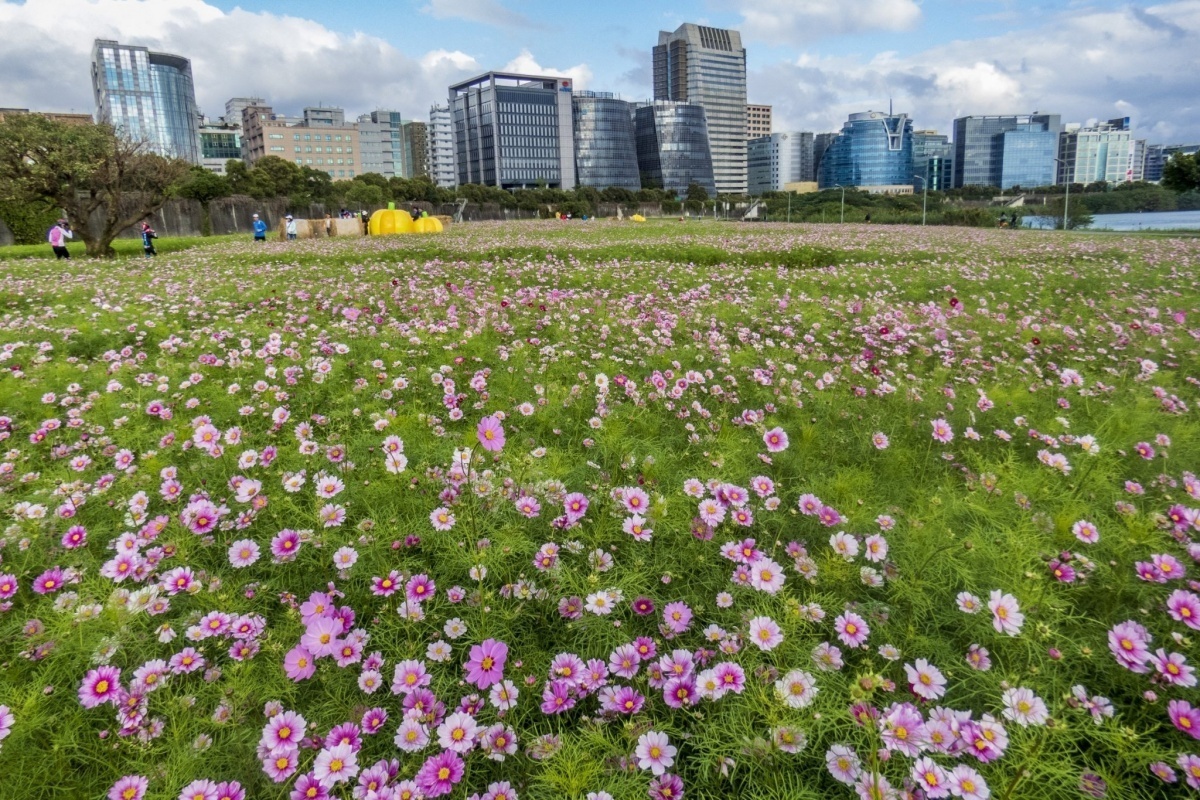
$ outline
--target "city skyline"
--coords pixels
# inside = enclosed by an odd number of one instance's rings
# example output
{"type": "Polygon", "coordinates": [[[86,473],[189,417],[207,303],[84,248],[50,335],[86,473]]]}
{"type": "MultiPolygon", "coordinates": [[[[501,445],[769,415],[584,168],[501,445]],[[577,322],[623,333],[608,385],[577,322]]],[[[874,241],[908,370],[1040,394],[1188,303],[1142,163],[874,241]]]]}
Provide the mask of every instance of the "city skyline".
{"type": "Polygon", "coordinates": [[[1142,138],[1167,143],[1200,139],[1200,105],[1195,102],[1192,52],[1200,38],[1200,0],[1160,4],[999,2],[958,4],[942,0],[865,0],[830,5],[794,0],[677,3],[654,11],[624,0],[585,9],[533,1],[519,5],[492,0],[414,0],[404,15],[379,2],[329,4],[298,0],[279,15],[277,3],[188,0],[31,0],[21,3],[0,1],[0,26],[11,32],[0,60],[0,106],[89,111],[91,90],[84,76],[94,38],[109,38],[190,58],[200,109],[218,118],[228,97],[259,95],[287,114],[318,104],[344,107],[349,118],[383,107],[423,120],[431,103],[444,103],[446,86],[492,69],[567,76],[581,89],[613,92],[630,101],[652,97],[651,51],[659,32],[689,22],[740,30],[747,53],[747,101],[774,106],[774,130],[837,131],[850,113],[882,109],[889,100],[922,127],[948,131],[953,117],[1051,110],[1068,123],[1129,116],[1142,138]]]}

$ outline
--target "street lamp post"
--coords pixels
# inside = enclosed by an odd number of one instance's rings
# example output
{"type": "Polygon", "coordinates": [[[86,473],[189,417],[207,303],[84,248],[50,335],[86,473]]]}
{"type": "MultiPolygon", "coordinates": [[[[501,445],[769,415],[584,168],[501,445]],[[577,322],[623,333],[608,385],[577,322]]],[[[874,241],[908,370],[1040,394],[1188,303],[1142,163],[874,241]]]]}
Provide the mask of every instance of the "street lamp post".
{"type": "Polygon", "coordinates": [[[914,179],[922,181],[923,187],[922,221],[922,226],[925,226],[926,222],[927,192],[928,187],[926,178],[914,175],[914,179]]]}
{"type": "MultiPolygon", "coordinates": [[[[1064,211],[1063,220],[1064,232],[1068,230],[1068,217],[1070,180],[1067,180],[1065,184],[1064,211]]],[[[1058,158],[1054,158],[1054,161],[1065,166],[1066,162],[1063,160],[1058,158]]]]}
{"type": "Polygon", "coordinates": [[[833,188],[841,188],[841,211],[840,222],[844,224],[844,199],[845,191],[846,187],[842,186],[839,184],[835,184],[833,188]]]}

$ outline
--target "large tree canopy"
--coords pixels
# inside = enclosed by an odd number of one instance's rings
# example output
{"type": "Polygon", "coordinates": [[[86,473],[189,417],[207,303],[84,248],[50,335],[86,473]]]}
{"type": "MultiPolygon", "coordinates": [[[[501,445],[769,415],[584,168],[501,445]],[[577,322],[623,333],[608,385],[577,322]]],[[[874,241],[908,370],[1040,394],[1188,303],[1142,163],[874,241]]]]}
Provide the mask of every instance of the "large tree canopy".
{"type": "Polygon", "coordinates": [[[1163,167],[1162,186],[1179,192],[1200,191],[1200,153],[1189,155],[1177,153],[1163,167]]]}
{"type": "Polygon", "coordinates": [[[160,209],[171,195],[173,188],[187,174],[189,166],[185,161],[165,158],[149,151],[148,144],[121,137],[106,125],[68,125],[34,114],[9,117],[0,126],[0,199],[12,202],[48,202],[62,208],[76,233],[83,239],[89,257],[110,257],[116,254],[110,243],[123,231],[160,209]]]}

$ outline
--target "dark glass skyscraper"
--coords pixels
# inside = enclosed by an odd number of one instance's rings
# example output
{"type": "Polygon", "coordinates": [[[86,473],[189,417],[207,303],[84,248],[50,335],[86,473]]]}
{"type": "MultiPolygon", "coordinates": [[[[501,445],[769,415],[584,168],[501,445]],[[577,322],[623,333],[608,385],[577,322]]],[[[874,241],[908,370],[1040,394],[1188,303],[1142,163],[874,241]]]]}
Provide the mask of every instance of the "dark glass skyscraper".
{"type": "Polygon", "coordinates": [[[545,185],[552,188],[573,189],[576,185],[572,112],[572,81],[568,78],[491,72],[450,87],[449,96],[454,138],[457,184],[485,184],[507,189],[545,185]]]}
{"type": "Polygon", "coordinates": [[[850,115],[840,134],[823,154],[819,179],[820,188],[828,188],[837,185],[849,187],[908,187],[911,192],[913,168],[913,147],[912,122],[907,115],[870,111],[850,115]]]}
{"type": "Polygon", "coordinates": [[[1062,130],[1060,115],[1035,115],[981,116],[962,117],[954,120],[954,186],[991,186],[1009,188],[1014,185],[1031,186],[1053,183],[1053,152],[1057,146],[1057,136],[1062,130]],[[1005,134],[1011,131],[1019,131],[1025,134],[1041,132],[1051,135],[1046,137],[1015,136],[1009,142],[1008,151],[1020,164],[1015,163],[1010,172],[1011,179],[1021,178],[1019,182],[1004,185],[1006,143],[1005,134]],[[1044,148],[1044,141],[1055,140],[1048,163],[1051,177],[1049,181],[1040,180],[1045,174],[1035,161],[1044,148]]]}
{"type": "Polygon", "coordinates": [[[744,194],[747,190],[747,171],[746,52],[742,45],[739,32],[686,23],[673,32],[660,31],[658,45],[653,48],[654,99],[691,103],[703,106],[706,112],[713,166],[718,192],[730,194],[744,194]]]}
{"type": "Polygon", "coordinates": [[[616,187],[637,191],[641,188],[639,176],[632,104],[615,98],[611,93],[582,91],[573,93],[575,160],[578,185],[600,189],[616,187]]]}
{"type": "Polygon", "coordinates": [[[635,121],[638,165],[641,176],[641,186],[648,188],[662,188],[683,197],[691,183],[700,184],[712,197],[716,191],[705,109],[697,105],[664,101],[656,102],[636,108],[635,121]]]}
{"type": "Polygon", "coordinates": [[[153,52],[144,47],[123,45],[111,40],[96,39],[93,45],[91,71],[97,122],[110,125],[125,137],[147,142],[152,150],[164,156],[178,158],[197,164],[201,161],[199,134],[200,114],[196,103],[190,61],[180,56],[153,52]]]}

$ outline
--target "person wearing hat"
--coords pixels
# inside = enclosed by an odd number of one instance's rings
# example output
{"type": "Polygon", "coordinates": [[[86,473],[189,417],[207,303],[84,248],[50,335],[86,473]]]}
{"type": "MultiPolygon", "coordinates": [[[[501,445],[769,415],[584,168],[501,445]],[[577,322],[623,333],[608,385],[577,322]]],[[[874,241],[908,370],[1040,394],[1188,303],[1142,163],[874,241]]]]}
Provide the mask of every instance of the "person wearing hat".
{"type": "Polygon", "coordinates": [[[297,237],[297,225],[292,215],[289,214],[285,216],[286,223],[285,228],[287,240],[295,240],[297,237]]]}
{"type": "Polygon", "coordinates": [[[253,221],[252,225],[253,229],[253,240],[256,242],[266,242],[267,224],[261,220],[259,214],[255,213],[252,217],[253,221]]]}
{"type": "Polygon", "coordinates": [[[67,220],[59,218],[48,233],[48,241],[57,259],[69,259],[70,255],[66,245],[66,240],[73,238],[73,233],[67,220]]]}

